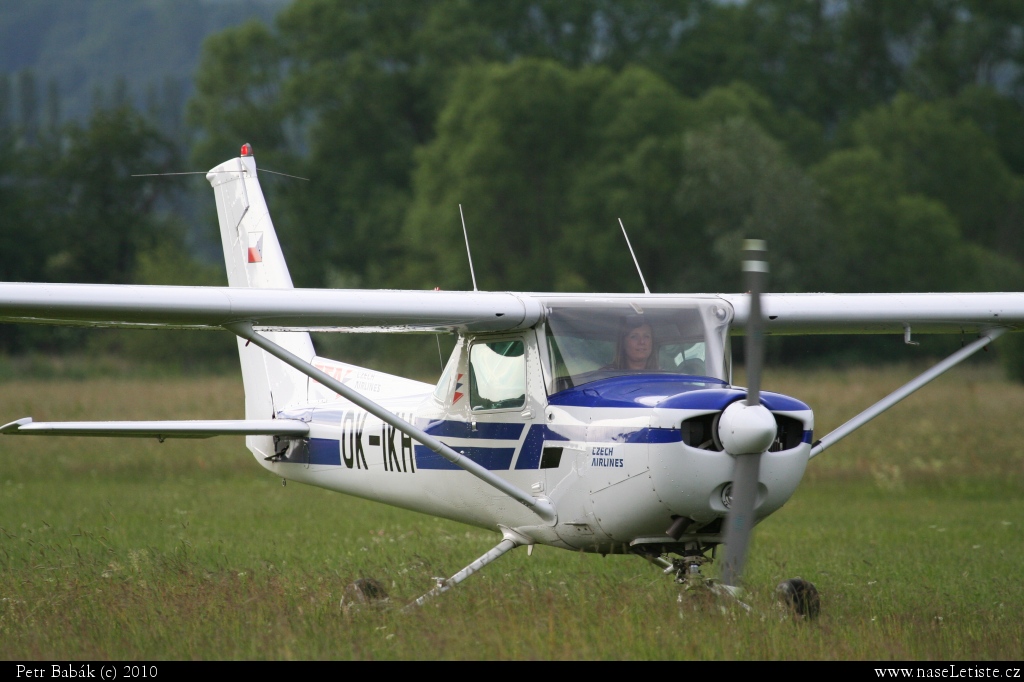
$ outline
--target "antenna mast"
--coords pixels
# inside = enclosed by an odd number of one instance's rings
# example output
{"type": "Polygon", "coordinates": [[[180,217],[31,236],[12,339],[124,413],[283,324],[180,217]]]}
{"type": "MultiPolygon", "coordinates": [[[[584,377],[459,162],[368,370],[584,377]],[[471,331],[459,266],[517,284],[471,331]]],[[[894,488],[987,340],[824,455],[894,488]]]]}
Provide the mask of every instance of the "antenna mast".
{"type": "Polygon", "coordinates": [[[618,220],[629,249],[643,286],[645,294],[651,294],[651,293],[647,285],[628,237],[622,220],[620,217],[618,220]]]}
{"type": "Polygon", "coordinates": [[[461,203],[459,205],[460,215],[467,251],[467,255],[471,272],[471,276],[473,284],[473,290],[474,292],[478,291],[470,249],[463,211],[461,203]]]}

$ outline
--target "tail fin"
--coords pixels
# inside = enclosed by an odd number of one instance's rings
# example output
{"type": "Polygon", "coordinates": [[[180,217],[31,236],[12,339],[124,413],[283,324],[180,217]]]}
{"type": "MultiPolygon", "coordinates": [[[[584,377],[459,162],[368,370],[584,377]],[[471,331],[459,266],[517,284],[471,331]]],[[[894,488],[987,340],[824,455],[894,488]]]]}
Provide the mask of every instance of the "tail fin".
{"type": "MultiPolygon", "coordinates": [[[[233,287],[268,288],[293,288],[292,281],[258,181],[255,161],[249,145],[243,145],[241,157],[226,161],[208,172],[207,177],[214,189],[229,285],[233,287]]],[[[247,419],[270,419],[286,405],[307,400],[308,378],[253,345],[248,347],[239,339],[239,349],[245,394],[247,419]]],[[[312,360],[315,354],[309,334],[302,332],[262,332],[270,339],[301,357],[312,360]]],[[[255,452],[270,447],[269,438],[256,436],[248,439],[248,445],[255,452]]]]}

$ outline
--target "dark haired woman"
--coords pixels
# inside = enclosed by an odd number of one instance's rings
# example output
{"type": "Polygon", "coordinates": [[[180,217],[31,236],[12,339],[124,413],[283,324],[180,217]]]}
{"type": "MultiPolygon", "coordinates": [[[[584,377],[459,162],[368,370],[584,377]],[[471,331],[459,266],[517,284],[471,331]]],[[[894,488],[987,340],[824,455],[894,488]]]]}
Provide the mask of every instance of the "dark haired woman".
{"type": "Polygon", "coordinates": [[[627,326],[620,335],[614,364],[612,368],[619,369],[633,370],[658,369],[654,351],[652,326],[642,321],[639,325],[632,327],[627,326]]]}

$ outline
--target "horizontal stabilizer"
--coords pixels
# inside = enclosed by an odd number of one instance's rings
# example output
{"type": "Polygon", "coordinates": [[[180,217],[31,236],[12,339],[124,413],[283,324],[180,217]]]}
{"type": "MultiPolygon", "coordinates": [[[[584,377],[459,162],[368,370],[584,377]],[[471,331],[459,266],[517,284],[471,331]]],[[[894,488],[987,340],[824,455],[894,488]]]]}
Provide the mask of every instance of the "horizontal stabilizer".
{"type": "Polygon", "coordinates": [[[91,436],[118,437],[154,437],[162,440],[166,438],[206,438],[223,435],[261,435],[308,436],[309,424],[298,420],[283,419],[263,420],[196,420],[174,421],[102,421],[80,422],[35,422],[30,418],[23,418],[0,427],[0,433],[7,435],[91,436]]]}

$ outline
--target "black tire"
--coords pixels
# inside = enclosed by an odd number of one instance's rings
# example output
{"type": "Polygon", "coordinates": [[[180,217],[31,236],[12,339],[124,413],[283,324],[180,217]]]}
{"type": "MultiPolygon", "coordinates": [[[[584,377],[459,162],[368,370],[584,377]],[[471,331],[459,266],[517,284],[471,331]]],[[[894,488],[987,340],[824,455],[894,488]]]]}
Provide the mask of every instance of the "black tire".
{"type": "Polygon", "coordinates": [[[817,618],[820,613],[820,597],[816,588],[812,583],[801,578],[797,577],[781,582],[776,589],[776,594],[780,602],[795,615],[802,618],[811,619],[817,618]]]}

